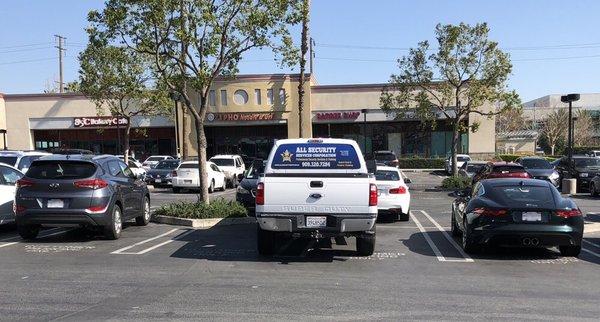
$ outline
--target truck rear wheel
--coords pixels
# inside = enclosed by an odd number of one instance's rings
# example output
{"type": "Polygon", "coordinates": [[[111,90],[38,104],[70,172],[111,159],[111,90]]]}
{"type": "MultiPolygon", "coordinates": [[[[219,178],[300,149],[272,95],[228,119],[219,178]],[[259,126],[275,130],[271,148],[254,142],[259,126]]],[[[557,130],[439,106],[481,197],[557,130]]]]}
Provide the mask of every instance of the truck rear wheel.
{"type": "Polygon", "coordinates": [[[374,253],[376,238],[375,233],[371,234],[373,235],[365,235],[357,236],[356,239],[356,243],[357,251],[360,256],[370,256],[374,253]]]}
{"type": "Polygon", "coordinates": [[[275,250],[276,233],[274,232],[261,229],[260,225],[257,225],[257,244],[258,254],[266,256],[273,255],[275,250]]]}

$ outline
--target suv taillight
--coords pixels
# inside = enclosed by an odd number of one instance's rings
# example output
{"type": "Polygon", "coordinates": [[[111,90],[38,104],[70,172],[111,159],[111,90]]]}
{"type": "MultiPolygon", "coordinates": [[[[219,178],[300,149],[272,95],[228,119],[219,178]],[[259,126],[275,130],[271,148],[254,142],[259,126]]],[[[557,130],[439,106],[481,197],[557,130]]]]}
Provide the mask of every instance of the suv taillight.
{"type": "Polygon", "coordinates": [[[256,195],[255,199],[256,201],[256,205],[264,205],[265,197],[264,183],[258,183],[256,190],[256,195]]]}
{"type": "Polygon", "coordinates": [[[88,180],[84,180],[76,181],[74,182],[74,186],[78,188],[86,188],[95,189],[93,190],[104,188],[108,186],[107,182],[101,179],[90,179],[88,180]]]}
{"type": "Polygon", "coordinates": [[[177,171],[175,170],[174,169],[171,173],[171,177],[177,177],[177,171]]]}
{"type": "Polygon", "coordinates": [[[574,209],[570,210],[557,210],[556,213],[557,216],[565,218],[575,217],[582,216],[582,214],[580,210],[578,209],[574,209]]]}
{"type": "Polygon", "coordinates": [[[499,209],[481,208],[475,208],[473,212],[481,216],[492,216],[490,217],[501,216],[508,214],[507,210],[503,209],[499,209]]]}
{"type": "Polygon", "coordinates": [[[369,206],[377,206],[378,201],[377,186],[374,184],[370,184],[369,193],[369,206]]]}
{"type": "Polygon", "coordinates": [[[34,182],[28,179],[24,178],[23,178],[16,181],[16,188],[29,187],[34,186],[35,184],[34,182]]]}
{"type": "Polygon", "coordinates": [[[392,194],[405,194],[407,192],[406,187],[402,186],[401,186],[397,188],[393,188],[389,190],[389,193],[392,194]]]}

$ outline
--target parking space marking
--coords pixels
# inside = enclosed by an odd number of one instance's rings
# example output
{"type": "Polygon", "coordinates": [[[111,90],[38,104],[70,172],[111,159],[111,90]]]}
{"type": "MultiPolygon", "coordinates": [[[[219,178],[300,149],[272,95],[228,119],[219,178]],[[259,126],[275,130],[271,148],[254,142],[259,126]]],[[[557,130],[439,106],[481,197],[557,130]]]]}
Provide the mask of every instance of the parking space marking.
{"type": "Polygon", "coordinates": [[[588,241],[584,239],[582,240],[583,242],[596,247],[599,248],[600,248],[600,244],[598,244],[588,241]]]}
{"type": "Polygon", "coordinates": [[[18,242],[9,242],[11,243],[6,243],[0,244],[0,248],[6,247],[9,246],[20,243],[18,242]]]}
{"type": "Polygon", "coordinates": [[[417,226],[423,235],[430,247],[433,251],[439,261],[444,261],[446,260],[430,237],[426,230],[425,229],[421,224],[417,218],[413,215],[413,211],[410,211],[410,216],[417,226]]]}
{"type": "Polygon", "coordinates": [[[458,245],[454,240],[441,225],[440,225],[426,212],[422,210],[419,210],[422,214],[426,216],[437,228],[444,236],[453,247],[459,252],[466,262],[473,262],[473,260],[470,256],[465,253],[461,246],[458,245]]]}
{"type": "Polygon", "coordinates": [[[140,255],[148,252],[168,244],[174,241],[179,240],[189,234],[195,231],[194,229],[191,229],[171,239],[153,246],[133,254],[140,255]]]}
{"type": "MultiPolygon", "coordinates": [[[[17,235],[18,236],[15,236],[3,239],[0,239],[0,242],[16,241],[20,241],[21,239],[21,237],[17,235]]],[[[42,233],[55,231],[60,230],[62,229],[60,228],[54,228],[50,229],[42,231],[42,233]]],[[[43,237],[47,236],[45,235],[46,236],[41,236],[43,237]]]]}
{"type": "MultiPolygon", "coordinates": [[[[38,238],[39,239],[40,239],[52,236],[63,234],[71,230],[62,230],[62,228],[53,228],[43,231],[38,238]]],[[[1,241],[6,241],[17,240],[13,242],[10,242],[0,243],[0,248],[2,248],[22,243],[22,238],[19,236],[14,236],[16,237],[12,237],[0,240],[1,241]]]]}
{"type": "Polygon", "coordinates": [[[141,245],[166,236],[171,234],[174,232],[179,230],[179,228],[175,228],[157,236],[144,240],[129,246],[124,247],[115,251],[111,252],[111,254],[137,254],[135,253],[125,253],[125,250],[126,251],[137,246],[141,245]]]}
{"type": "Polygon", "coordinates": [[[600,258],[600,254],[585,248],[582,248],[582,252],[583,251],[587,253],[596,257],[600,258]]]}

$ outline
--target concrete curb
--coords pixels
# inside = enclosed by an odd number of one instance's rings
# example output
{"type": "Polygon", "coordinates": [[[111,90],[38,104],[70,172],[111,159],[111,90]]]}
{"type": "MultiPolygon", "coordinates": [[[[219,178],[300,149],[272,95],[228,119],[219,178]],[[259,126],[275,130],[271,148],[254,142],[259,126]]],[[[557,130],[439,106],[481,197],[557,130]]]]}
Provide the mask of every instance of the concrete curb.
{"type": "Polygon", "coordinates": [[[232,218],[222,218],[200,219],[195,219],[181,218],[168,216],[158,215],[154,215],[152,218],[152,222],[173,225],[186,226],[194,228],[207,229],[219,225],[231,225],[246,224],[255,223],[256,221],[255,217],[232,218]]]}
{"type": "Polygon", "coordinates": [[[443,169],[398,169],[401,170],[403,172],[427,172],[442,171],[446,171],[443,169]]]}

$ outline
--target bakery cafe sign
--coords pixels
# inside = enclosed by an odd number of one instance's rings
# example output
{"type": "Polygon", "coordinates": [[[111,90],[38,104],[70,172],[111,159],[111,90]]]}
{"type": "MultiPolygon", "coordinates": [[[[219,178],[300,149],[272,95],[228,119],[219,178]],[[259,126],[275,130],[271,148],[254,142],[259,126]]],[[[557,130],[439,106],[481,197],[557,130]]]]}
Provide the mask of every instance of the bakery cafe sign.
{"type": "Polygon", "coordinates": [[[208,122],[224,122],[247,121],[270,121],[275,119],[275,113],[271,112],[263,113],[256,112],[258,113],[209,113],[205,116],[208,122]]]}
{"type": "Polygon", "coordinates": [[[123,117],[119,118],[118,117],[104,116],[99,117],[79,117],[73,119],[73,125],[75,128],[96,127],[109,127],[124,126],[128,124],[128,119],[123,117]]]}

